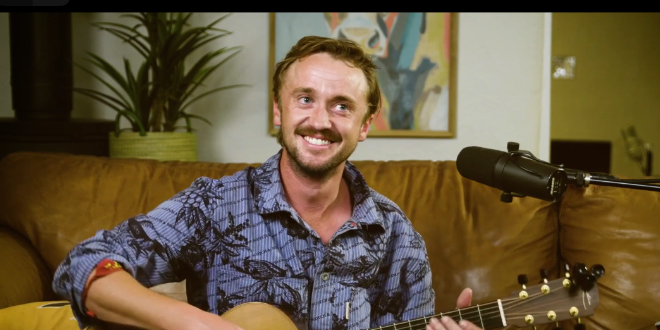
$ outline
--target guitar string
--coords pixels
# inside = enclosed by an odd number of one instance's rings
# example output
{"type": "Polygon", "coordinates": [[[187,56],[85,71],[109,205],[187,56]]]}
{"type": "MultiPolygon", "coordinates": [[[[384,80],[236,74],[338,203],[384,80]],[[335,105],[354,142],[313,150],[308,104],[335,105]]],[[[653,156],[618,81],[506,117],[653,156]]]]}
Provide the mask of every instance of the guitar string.
{"type": "MultiPolygon", "coordinates": [[[[461,316],[465,315],[468,317],[461,317],[479,326],[482,322],[481,318],[485,316],[489,320],[493,320],[496,322],[483,322],[484,327],[487,323],[490,325],[501,325],[501,317],[499,309],[499,306],[495,306],[482,309],[478,308],[476,312],[469,312],[461,314],[461,310],[451,311],[409,321],[394,324],[379,328],[375,328],[379,330],[391,328],[397,330],[410,330],[417,329],[417,326],[421,326],[424,328],[428,323],[427,319],[439,316],[450,316],[453,320],[456,313],[461,316]],[[480,310],[492,310],[497,309],[495,312],[479,313],[480,310]],[[468,316],[476,313],[476,316],[468,316]],[[416,322],[413,326],[412,322],[416,322]],[[423,322],[418,324],[417,322],[423,322]]],[[[525,300],[521,300],[518,298],[511,298],[500,300],[503,304],[503,310],[505,306],[509,308],[524,304],[543,296],[543,293],[534,293],[525,300]]],[[[483,306],[496,304],[496,302],[491,302],[483,306]]],[[[476,306],[473,306],[468,308],[473,311],[476,306]]],[[[510,317],[513,319],[523,318],[521,317],[510,317]]],[[[517,313],[513,313],[513,315],[518,315],[517,313]]]]}
{"type": "MultiPolygon", "coordinates": [[[[419,323],[408,325],[404,325],[404,323],[390,325],[372,329],[373,330],[385,330],[389,329],[396,330],[424,330],[429,323],[426,321],[421,322],[423,323],[419,323]]],[[[465,318],[464,319],[482,327],[484,329],[490,329],[502,326],[502,321],[498,318],[492,318],[488,319],[482,323],[480,322],[475,323],[475,320],[472,320],[465,318]]]]}
{"type": "MultiPolygon", "coordinates": [[[[475,324],[481,324],[482,317],[489,321],[484,321],[482,325],[501,325],[501,317],[499,311],[486,313],[481,313],[481,317],[478,312],[474,312],[462,313],[458,310],[425,317],[404,322],[381,327],[382,328],[375,328],[379,330],[384,329],[394,329],[399,330],[418,329],[418,326],[425,328],[431,318],[441,316],[448,316],[454,318],[457,312],[461,316],[466,315],[461,318],[467,320],[475,324]],[[493,319],[496,322],[488,322],[493,319]],[[470,315],[475,314],[477,315],[470,315]]],[[[484,310],[500,309],[498,307],[491,307],[483,309],[484,310]]],[[[492,302],[484,305],[490,305],[497,304],[496,302],[492,302]]],[[[474,309],[474,306],[469,308],[474,309]]],[[[465,312],[465,309],[461,310],[465,312]]]]}
{"type": "MultiPolygon", "coordinates": [[[[481,318],[484,316],[489,317],[493,320],[498,320],[497,325],[501,324],[501,317],[499,309],[499,306],[488,307],[483,309],[485,311],[496,309],[498,311],[485,313],[481,312],[481,305],[474,313],[475,306],[469,307],[472,312],[464,313],[467,317],[462,317],[461,310],[451,311],[417,319],[385,326],[384,328],[392,328],[397,330],[402,329],[400,330],[414,329],[418,324],[412,325],[412,322],[422,322],[419,326],[424,326],[428,324],[426,319],[428,319],[439,316],[449,316],[454,318],[456,312],[462,318],[476,324],[480,323],[487,324],[481,318]],[[468,315],[476,313],[479,319],[468,315]],[[498,317],[493,317],[495,313],[498,317]]],[[[542,293],[534,293],[525,300],[521,300],[518,298],[510,298],[499,300],[504,303],[502,305],[503,309],[514,307],[531,302],[546,295],[542,293]]],[[[520,313],[509,313],[508,316],[517,315],[527,315],[526,313],[518,314],[520,313]]],[[[484,306],[493,305],[497,302],[492,302],[484,305],[484,306]]],[[[515,319],[521,318],[523,317],[509,317],[515,319]]],[[[383,329],[383,327],[377,329],[383,329]]]]}

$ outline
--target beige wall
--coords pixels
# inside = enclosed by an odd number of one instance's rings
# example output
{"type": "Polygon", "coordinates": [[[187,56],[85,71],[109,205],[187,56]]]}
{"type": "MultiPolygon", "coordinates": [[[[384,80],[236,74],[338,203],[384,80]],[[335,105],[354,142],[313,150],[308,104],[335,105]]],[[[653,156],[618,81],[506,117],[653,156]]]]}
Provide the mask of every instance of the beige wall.
{"type": "MultiPolygon", "coordinates": [[[[421,159],[439,160],[454,159],[463,148],[474,145],[506,151],[507,141],[516,141],[540,157],[548,160],[549,120],[542,117],[543,90],[549,88],[549,80],[544,87],[542,73],[543,69],[544,39],[549,26],[544,13],[461,13],[459,17],[457,109],[457,137],[453,139],[433,139],[369,138],[359,146],[351,159],[356,160],[372,159],[376,160],[421,159]]],[[[273,136],[267,135],[268,87],[268,13],[236,13],[217,26],[235,32],[231,37],[219,39],[209,47],[233,46],[240,45],[244,47],[242,54],[234,58],[221,74],[209,79],[209,86],[237,83],[252,84],[250,88],[215,94],[198,102],[191,112],[209,119],[213,126],[197,121],[199,160],[221,162],[260,162],[280,149],[273,136]]],[[[91,28],[90,23],[102,21],[120,21],[118,13],[73,13],[73,61],[81,62],[86,50],[93,51],[117,66],[121,66],[122,56],[138,60],[139,55],[107,33],[91,28]]],[[[8,13],[0,13],[0,117],[12,117],[9,83],[8,13]]],[[[74,94],[73,116],[113,119],[115,112],[78,94],[74,94]]],[[[74,86],[102,87],[78,69],[74,69],[74,86]]],[[[209,23],[219,17],[222,13],[197,13],[193,23],[209,23]]]]}
{"type": "Polygon", "coordinates": [[[552,55],[571,55],[576,57],[576,74],[573,80],[551,79],[551,139],[600,140],[612,141],[611,173],[616,175],[641,176],[641,170],[625,155],[621,129],[627,125],[635,125],[639,136],[654,145],[655,159],[652,174],[660,174],[660,13],[554,13],[552,25],[552,55]]]}

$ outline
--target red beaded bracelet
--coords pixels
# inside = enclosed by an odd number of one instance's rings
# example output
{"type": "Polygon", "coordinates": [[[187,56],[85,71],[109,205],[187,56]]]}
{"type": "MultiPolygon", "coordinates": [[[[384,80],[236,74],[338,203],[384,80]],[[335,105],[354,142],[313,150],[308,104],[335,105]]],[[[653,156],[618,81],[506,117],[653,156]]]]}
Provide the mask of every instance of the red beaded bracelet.
{"type": "MultiPolygon", "coordinates": [[[[90,279],[83,291],[82,298],[83,305],[85,304],[87,292],[89,287],[95,280],[99,278],[120,270],[123,270],[123,267],[117,262],[113,260],[109,259],[104,259],[96,265],[96,271],[93,278],[90,279]]],[[[86,311],[86,314],[92,317],[97,317],[92,311],[86,311]]]]}

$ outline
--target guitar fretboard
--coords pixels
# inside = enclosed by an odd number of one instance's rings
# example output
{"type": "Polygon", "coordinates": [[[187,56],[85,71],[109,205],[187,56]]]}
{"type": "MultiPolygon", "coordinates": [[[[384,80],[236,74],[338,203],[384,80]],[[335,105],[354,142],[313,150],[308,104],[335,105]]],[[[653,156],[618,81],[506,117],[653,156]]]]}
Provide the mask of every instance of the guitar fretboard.
{"type": "Polygon", "coordinates": [[[490,329],[502,327],[505,325],[502,308],[500,300],[486,304],[473,306],[437,314],[402,322],[370,329],[368,330],[424,330],[430,321],[434,317],[439,319],[443,316],[451,317],[454,321],[467,320],[484,329],[490,329]]]}

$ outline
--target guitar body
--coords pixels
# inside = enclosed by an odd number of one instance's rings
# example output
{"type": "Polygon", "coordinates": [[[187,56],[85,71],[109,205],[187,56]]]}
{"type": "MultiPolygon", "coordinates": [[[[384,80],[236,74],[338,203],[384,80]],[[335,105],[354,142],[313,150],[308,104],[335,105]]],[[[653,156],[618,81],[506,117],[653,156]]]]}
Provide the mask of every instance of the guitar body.
{"type": "Polygon", "coordinates": [[[245,330],[308,330],[305,325],[296,323],[285,313],[278,308],[265,303],[257,302],[251,302],[242,304],[231,309],[221,315],[221,317],[239,326],[245,330]]]}

